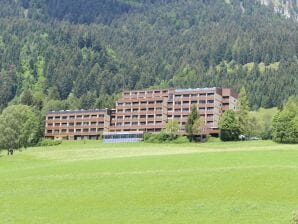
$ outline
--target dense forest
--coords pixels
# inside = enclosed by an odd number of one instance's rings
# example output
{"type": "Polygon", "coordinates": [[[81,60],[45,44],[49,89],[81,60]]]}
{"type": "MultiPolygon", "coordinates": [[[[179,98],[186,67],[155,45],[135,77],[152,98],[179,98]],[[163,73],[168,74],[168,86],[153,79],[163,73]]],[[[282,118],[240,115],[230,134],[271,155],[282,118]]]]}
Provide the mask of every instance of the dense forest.
{"type": "Polygon", "coordinates": [[[16,0],[1,0],[0,8],[0,110],[11,104],[23,103],[44,111],[63,109],[93,108],[112,107],[120,92],[125,89],[154,88],[165,88],[172,87],[181,88],[215,86],[231,87],[238,91],[243,85],[246,89],[253,109],[283,105],[289,96],[297,94],[298,84],[297,78],[298,70],[298,23],[275,13],[272,9],[252,0],[191,0],[185,1],[169,0],[16,0]]]}

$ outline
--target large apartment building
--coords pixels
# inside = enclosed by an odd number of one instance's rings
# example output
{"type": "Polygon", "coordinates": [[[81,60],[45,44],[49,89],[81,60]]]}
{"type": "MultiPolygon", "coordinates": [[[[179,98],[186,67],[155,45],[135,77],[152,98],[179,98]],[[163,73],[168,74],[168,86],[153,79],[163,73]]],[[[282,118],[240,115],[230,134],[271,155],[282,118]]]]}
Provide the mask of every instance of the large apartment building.
{"type": "Polygon", "coordinates": [[[96,110],[88,110],[66,111],[57,111],[49,112],[46,117],[45,132],[45,136],[49,138],[76,140],[87,139],[97,139],[105,132],[109,131],[111,116],[114,110],[104,109],[98,109],[96,110]]]}
{"type": "Polygon", "coordinates": [[[198,88],[196,89],[176,89],[128,91],[123,93],[122,98],[117,102],[115,116],[112,117],[110,131],[114,132],[141,131],[148,132],[160,132],[167,122],[169,120],[174,119],[178,121],[180,125],[180,134],[186,134],[185,126],[192,107],[197,107],[199,113],[205,122],[205,130],[206,134],[219,134],[218,123],[221,114],[228,109],[236,109],[237,95],[231,89],[219,88],[198,88]]]}
{"type": "Polygon", "coordinates": [[[116,109],[110,110],[106,109],[102,110],[74,111],[69,111],[51,112],[47,115],[45,136],[53,138],[84,139],[96,139],[105,132],[113,133],[144,132],[158,133],[164,128],[168,120],[174,119],[178,121],[180,125],[180,134],[186,134],[185,126],[192,107],[197,107],[199,113],[205,123],[204,132],[207,134],[217,135],[219,133],[218,122],[221,115],[224,111],[230,109],[235,110],[237,102],[237,95],[233,90],[226,88],[198,88],[196,89],[175,89],[127,91],[123,93],[121,98],[116,104],[116,109]]]}

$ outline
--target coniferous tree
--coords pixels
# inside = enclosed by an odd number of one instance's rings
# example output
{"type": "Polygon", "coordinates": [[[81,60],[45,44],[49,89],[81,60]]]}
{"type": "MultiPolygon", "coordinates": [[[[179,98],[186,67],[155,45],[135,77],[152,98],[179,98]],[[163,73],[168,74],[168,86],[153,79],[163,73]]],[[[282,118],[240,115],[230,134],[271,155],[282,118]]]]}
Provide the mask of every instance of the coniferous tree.
{"type": "Polygon", "coordinates": [[[198,120],[199,116],[198,111],[196,106],[193,106],[189,115],[188,114],[188,119],[186,125],[186,130],[188,134],[191,141],[193,141],[195,136],[194,137],[193,127],[196,121],[198,120]]]}

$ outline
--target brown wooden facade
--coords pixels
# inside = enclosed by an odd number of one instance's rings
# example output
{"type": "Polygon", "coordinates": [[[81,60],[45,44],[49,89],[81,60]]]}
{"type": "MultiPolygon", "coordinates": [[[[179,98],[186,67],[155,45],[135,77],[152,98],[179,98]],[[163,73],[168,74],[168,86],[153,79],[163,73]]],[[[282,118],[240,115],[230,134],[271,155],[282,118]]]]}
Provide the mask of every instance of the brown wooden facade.
{"type": "Polygon", "coordinates": [[[133,132],[137,131],[146,132],[157,133],[161,131],[169,120],[174,119],[178,121],[180,125],[180,134],[186,134],[185,127],[188,116],[193,106],[197,107],[199,114],[203,119],[205,124],[204,129],[205,134],[217,135],[219,133],[218,122],[221,115],[227,109],[236,110],[237,99],[237,95],[233,90],[226,88],[198,88],[196,89],[176,89],[154,90],[127,91],[123,93],[121,98],[116,104],[116,110],[87,110],[51,112],[46,116],[46,125],[45,136],[53,138],[82,139],[96,139],[105,132],[133,132]]]}

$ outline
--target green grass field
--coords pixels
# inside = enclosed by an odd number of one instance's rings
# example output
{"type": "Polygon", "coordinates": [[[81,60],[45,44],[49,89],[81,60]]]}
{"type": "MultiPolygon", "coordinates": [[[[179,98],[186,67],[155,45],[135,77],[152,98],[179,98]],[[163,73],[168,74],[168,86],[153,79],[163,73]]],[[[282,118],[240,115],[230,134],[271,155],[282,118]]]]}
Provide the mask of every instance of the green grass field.
{"type": "Polygon", "coordinates": [[[72,224],[125,223],[129,224],[138,223],[193,223],[212,224],[216,223],[225,224],[288,224],[294,212],[298,211],[298,145],[279,145],[269,141],[222,143],[218,142],[201,144],[187,144],[183,145],[134,143],[130,144],[105,144],[92,141],[90,142],[65,142],[59,146],[44,148],[33,148],[22,152],[18,152],[12,157],[6,156],[4,151],[0,156],[0,223],[42,224],[53,223],[57,224],[68,223],[72,224]]]}

